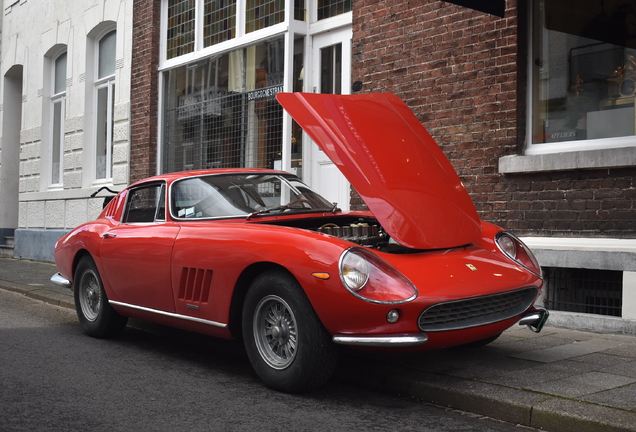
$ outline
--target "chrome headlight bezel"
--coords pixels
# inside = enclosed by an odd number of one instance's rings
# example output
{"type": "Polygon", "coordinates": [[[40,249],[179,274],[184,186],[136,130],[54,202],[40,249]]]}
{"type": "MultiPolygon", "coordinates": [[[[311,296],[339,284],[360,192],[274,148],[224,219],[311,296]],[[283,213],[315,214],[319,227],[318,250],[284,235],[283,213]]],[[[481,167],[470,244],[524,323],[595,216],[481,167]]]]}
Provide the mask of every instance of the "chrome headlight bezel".
{"type": "Polygon", "coordinates": [[[353,295],[358,298],[371,303],[391,305],[409,302],[417,298],[418,292],[414,285],[402,274],[381,258],[366,248],[358,247],[351,247],[341,254],[338,265],[339,273],[342,284],[353,295]]]}
{"type": "Polygon", "coordinates": [[[532,252],[518,237],[506,230],[497,232],[494,239],[499,250],[507,257],[522,267],[536,276],[542,279],[542,270],[538,261],[532,252]]]}

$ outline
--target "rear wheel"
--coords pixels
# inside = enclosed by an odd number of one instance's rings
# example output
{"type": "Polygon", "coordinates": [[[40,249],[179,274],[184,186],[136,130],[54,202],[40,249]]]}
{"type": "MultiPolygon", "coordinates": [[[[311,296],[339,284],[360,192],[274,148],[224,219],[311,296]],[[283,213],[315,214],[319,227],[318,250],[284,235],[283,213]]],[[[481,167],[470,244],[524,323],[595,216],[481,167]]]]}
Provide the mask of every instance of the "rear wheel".
{"type": "Polygon", "coordinates": [[[91,336],[101,338],[113,337],[121,333],[124,329],[127,322],[127,318],[120,315],[109,305],[108,299],[104,290],[102,281],[97,268],[93,260],[90,257],[86,256],[80,260],[75,273],[74,286],[74,295],[76,311],[80,322],[85,332],[91,336]]]}
{"type": "Polygon", "coordinates": [[[281,271],[264,273],[254,281],[247,294],[244,305],[242,318],[244,342],[248,356],[253,367],[259,376],[268,386],[281,391],[293,393],[315,389],[326,382],[332,374],[337,362],[337,349],[333,344],[330,336],[323,327],[297,281],[290,275],[281,271]]]}

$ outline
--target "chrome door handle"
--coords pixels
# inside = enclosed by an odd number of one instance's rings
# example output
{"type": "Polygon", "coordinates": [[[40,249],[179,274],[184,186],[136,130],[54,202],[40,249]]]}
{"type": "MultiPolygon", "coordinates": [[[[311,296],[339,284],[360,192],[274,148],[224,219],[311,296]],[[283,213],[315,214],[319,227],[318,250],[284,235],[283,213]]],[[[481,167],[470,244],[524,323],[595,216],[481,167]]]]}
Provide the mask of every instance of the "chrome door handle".
{"type": "Polygon", "coordinates": [[[114,233],[108,232],[105,233],[101,236],[105,239],[109,237],[114,237],[118,236],[114,233]]]}

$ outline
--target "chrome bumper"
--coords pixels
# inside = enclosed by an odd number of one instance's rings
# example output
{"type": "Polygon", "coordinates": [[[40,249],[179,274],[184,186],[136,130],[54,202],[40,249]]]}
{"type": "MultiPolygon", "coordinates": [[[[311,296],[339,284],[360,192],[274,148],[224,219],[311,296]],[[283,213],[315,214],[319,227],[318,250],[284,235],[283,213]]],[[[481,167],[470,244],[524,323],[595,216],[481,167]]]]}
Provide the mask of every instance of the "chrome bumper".
{"type": "Polygon", "coordinates": [[[535,308],[534,310],[530,311],[524,316],[519,320],[519,325],[525,325],[534,332],[539,333],[542,329],[548,318],[549,313],[546,309],[540,308],[535,308]]]}
{"type": "Polygon", "coordinates": [[[427,335],[423,333],[419,334],[389,335],[360,336],[346,335],[334,335],[332,339],[334,343],[344,345],[363,347],[383,347],[390,348],[413,347],[422,345],[426,343],[428,339],[427,335]]]}
{"type": "Polygon", "coordinates": [[[50,279],[51,281],[52,282],[59,286],[65,287],[70,289],[72,285],[70,281],[59,273],[54,274],[50,279]]]}

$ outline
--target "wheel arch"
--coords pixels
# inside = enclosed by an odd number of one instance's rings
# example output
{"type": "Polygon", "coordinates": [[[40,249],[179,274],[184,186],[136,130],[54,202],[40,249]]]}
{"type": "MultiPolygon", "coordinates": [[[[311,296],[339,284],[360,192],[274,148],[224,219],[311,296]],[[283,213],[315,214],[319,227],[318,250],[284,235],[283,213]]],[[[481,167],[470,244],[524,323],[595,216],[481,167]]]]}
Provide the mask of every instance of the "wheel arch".
{"type": "Polygon", "coordinates": [[[72,271],[71,276],[73,278],[71,288],[74,292],[75,288],[75,273],[77,269],[77,267],[79,263],[84,257],[88,257],[94,261],[95,261],[93,257],[87,249],[82,248],[77,251],[73,258],[72,266],[71,271],[72,271]]]}
{"type": "Polygon", "coordinates": [[[243,306],[247,292],[255,279],[260,275],[269,271],[281,271],[286,273],[295,279],[300,284],[298,280],[288,269],[281,265],[273,262],[259,262],[252,264],[243,270],[237,281],[233,292],[230,309],[229,324],[231,333],[235,339],[242,339],[242,314],[243,306]]]}

